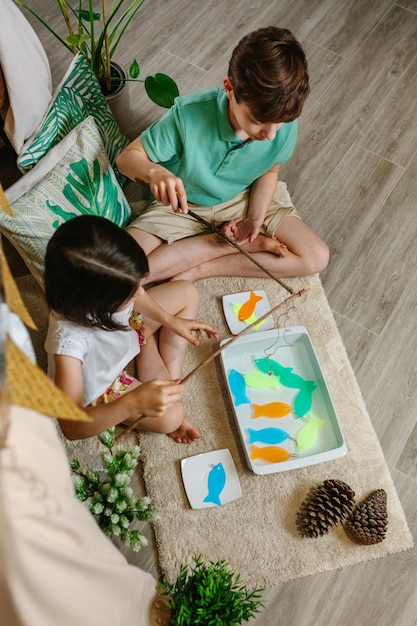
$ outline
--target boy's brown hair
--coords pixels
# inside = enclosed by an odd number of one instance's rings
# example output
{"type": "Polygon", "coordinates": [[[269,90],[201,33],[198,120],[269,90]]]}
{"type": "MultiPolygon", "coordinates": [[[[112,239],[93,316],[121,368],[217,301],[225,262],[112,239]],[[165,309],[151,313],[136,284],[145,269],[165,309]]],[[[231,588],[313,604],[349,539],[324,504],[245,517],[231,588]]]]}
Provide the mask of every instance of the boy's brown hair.
{"type": "Polygon", "coordinates": [[[233,51],[229,66],[228,74],[232,82],[236,102],[246,104],[257,122],[289,122],[299,117],[310,90],[307,62],[303,49],[292,33],[286,29],[271,26],[256,30],[243,38],[233,51]]]}

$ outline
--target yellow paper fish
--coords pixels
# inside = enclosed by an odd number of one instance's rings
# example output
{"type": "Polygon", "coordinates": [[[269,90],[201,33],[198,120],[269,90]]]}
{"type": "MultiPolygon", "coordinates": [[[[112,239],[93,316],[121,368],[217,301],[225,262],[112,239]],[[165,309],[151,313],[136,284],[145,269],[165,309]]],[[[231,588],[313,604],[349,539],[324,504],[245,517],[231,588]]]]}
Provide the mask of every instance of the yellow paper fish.
{"type": "Polygon", "coordinates": [[[292,407],[285,403],[281,402],[273,402],[262,405],[253,404],[254,414],[253,416],[255,419],[264,416],[264,417],[277,418],[283,417],[287,415],[293,411],[292,407]]]}
{"type": "Polygon", "coordinates": [[[299,450],[307,448],[311,446],[315,443],[321,425],[325,423],[325,420],[317,417],[310,413],[309,420],[298,432],[296,436],[296,443],[299,450]]]}
{"type": "Polygon", "coordinates": [[[278,378],[261,372],[253,371],[255,372],[249,372],[243,375],[246,385],[253,388],[271,388],[277,390],[280,388],[280,383],[278,378]]]}
{"type": "Polygon", "coordinates": [[[244,303],[243,303],[238,312],[238,319],[242,322],[247,320],[251,317],[255,310],[256,304],[259,301],[263,299],[263,297],[257,295],[251,290],[249,299],[244,303]]]}
{"type": "MultiPolygon", "coordinates": [[[[237,303],[233,303],[231,304],[234,315],[238,318],[239,314],[239,311],[241,307],[241,304],[237,303]]],[[[245,321],[246,324],[250,325],[256,322],[258,318],[257,317],[254,312],[250,317],[248,317],[245,321]]],[[[259,323],[254,326],[254,330],[259,330],[259,328],[267,321],[262,319],[259,323]]]]}
{"type": "Polygon", "coordinates": [[[261,459],[270,463],[277,463],[287,461],[292,455],[285,449],[279,446],[271,446],[259,447],[255,445],[251,445],[251,460],[261,459]]]}

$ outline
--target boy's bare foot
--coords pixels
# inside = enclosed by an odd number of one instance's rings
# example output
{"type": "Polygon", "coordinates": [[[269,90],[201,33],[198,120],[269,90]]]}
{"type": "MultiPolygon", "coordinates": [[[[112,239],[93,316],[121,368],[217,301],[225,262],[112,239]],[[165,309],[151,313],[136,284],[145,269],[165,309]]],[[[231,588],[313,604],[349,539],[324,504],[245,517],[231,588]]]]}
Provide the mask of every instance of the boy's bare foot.
{"type": "Polygon", "coordinates": [[[250,244],[246,244],[245,249],[249,252],[269,252],[277,255],[284,258],[288,253],[288,249],[286,245],[273,238],[261,235],[260,235],[250,244]]]}
{"type": "Polygon", "coordinates": [[[191,443],[201,438],[201,433],[188,422],[185,418],[180,427],[175,431],[171,433],[168,433],[168,436],[174,439],[178,443],[191,443]]]}

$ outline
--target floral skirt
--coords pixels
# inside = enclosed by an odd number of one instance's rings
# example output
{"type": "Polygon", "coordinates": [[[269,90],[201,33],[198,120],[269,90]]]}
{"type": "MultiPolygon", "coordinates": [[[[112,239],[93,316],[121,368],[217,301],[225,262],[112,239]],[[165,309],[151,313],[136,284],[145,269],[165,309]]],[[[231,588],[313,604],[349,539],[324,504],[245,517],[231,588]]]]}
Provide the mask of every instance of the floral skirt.
{"type": "Polygon", "coordinates": [[[91,403],[91,406],[95,406],[108,403],[118,398],[124,394],[132,383],[137,381],[137,379],[131,376],[124,370],[113,382],[106,390],[104,393],[91,403]]]}

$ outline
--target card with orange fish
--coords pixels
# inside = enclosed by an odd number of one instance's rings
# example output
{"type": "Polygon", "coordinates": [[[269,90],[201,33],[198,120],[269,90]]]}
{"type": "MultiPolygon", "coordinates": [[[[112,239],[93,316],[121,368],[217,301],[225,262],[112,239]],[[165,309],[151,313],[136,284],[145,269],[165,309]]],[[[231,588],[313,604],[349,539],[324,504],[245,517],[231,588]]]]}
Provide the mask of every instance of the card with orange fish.
{"type": "MultiPolygon", "coordinates": [[[[271,308],[265,291],[260,289],[231,294],[222,295],[222,301],[224,313],[228,327],[233,334],[237,334],[253,322],[267,313],[271,308]]],[[[272,315],[265,318],[259,325],[255,324],[249,332],[259,332],[260,328],[266,330],[274,328],[274,320],[272,315]]]]}

